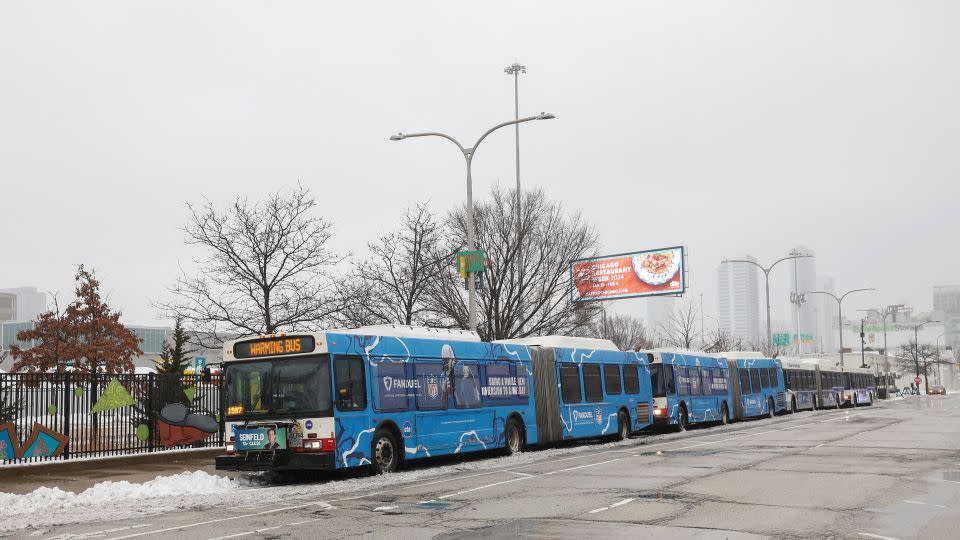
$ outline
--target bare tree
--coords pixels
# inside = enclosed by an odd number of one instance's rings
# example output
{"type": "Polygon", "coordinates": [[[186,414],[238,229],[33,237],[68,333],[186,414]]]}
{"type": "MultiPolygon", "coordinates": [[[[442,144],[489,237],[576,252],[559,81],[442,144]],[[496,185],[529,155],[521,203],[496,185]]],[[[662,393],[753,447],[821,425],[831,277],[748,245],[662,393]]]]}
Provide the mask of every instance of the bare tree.
{"type": "Polygon", "coordinates": [[[952,359],[945,359],[941,357],[938,350],[933,345],[923,344],[918,347],[915,341],[911,340],[907,343],[901,345],[894,358],[898,369],[903,372],[913,372],[918,376],[923,376],[924,380],[925,390],[929,390],[929,386],[928,375],[932,373],[942,365],[949,365],[953,363],[952,359]]]}
{"type": "MultiPolygon", "coordinates": [[[[559,333],[568,334],[589,320],[590,309],[584,309],[571,302],[569,264],[574,259],[595,255],[597,232],[577,213],[567,214],[559,203],[548,200],[542,190],[524,192],[519,210],[515,193],[496,187],[491,190],[490,200],[476,205],[476,220],[477,248],[486,252],[488,264],[478,296],[479,314],[478,332],[485,339],[500,339],[559,333]]],[[[451,264],[430,289],[429,304],[447,326],[466,328],[468,324],[467,301],[463,280],[451,264]]],[[[449,238],[466,239],[466,209],[460,208],[448,217],[449,238]]]]}
{"type": "Polygon", "coordinates": [[[200,246],[206,250],[206,256],[196,261],[197,273],[192,276],[183,273],[171,290],[176,300],[159,305],[172,318],[179,317],[196,332],[203,346],[215,346],[230,336],[274,333],[280,330],[293,330],[317,327],[341,307],[333,298],[334,282],[329,270],[341,259],[327,248],[331,235],[331,224],[323,218],[314,215],[316,203],[308,189],[299,186],[291,192],[274,192],[263,201],[252,203],[239,196],[227,210],[218,210],[209,200],[201,207],[187,203],[191,218],[184,229],[187,243],[200,246]]]}
{"type": "Polygon", "coordinates": [[[684,349],[690,349],[695,341],[699,340],[699,312],[697,306],[692,302],[688,302],[675,309],[666,322],[662,325],[663,339],[668,345],[684,349]]]}
{"type": "Polygon", "coordinates": [[[625,314],[609,314],[605,317],[594,317],[589,326],[589,337],[597,337],[611,340],[617,347],[624,351],[632,351],[650,349],[654,348],[654,342],[648,334],[647,328],[641,319],[625,314]]]}
{"type": "Polygon", "coordinates": [[[452,265],[452,254],[443,236],[442,226],[424,203],[406,210],[399,229],[368,244],[369,258],[354,264],[352,275],[341,287],[342,297],[349,301],[335,317],[339,324],[346,326],[362,326],[372,324],[412,324],[435,326],[443,324],[427,304],[425,294],[427,290],[452,265]]]}

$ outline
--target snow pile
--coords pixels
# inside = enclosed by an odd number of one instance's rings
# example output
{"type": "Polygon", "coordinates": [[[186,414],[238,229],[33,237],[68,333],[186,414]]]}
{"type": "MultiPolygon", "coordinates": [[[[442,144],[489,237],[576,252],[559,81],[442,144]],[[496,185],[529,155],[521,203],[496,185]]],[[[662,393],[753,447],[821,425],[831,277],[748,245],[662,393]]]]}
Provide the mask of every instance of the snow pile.
{"type": "Polygon", "coordinates": [[[99,483],[78,494],[56,488],[41,487],[28,494],[13,494],[0,492],[0,507],[6,517],[19,516],[38,513],[49,514],[63,509],[88,506],[130,504],[138,500],[178,496],[213,494],[234,490],[240,485],[232,479],[209,474],[203,471],[193,471],[170,476],[159,476],[152,480],[139,484],[122,481],[107,481],[99,483]]]}

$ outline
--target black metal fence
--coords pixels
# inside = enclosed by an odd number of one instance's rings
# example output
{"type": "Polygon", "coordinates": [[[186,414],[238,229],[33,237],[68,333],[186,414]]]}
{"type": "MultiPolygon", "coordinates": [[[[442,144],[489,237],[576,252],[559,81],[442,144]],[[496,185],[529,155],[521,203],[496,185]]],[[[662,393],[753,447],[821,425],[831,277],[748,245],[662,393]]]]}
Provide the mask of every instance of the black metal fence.
{"type": "Polygon", "coordinates": [[[137,454],[177,448],[223,446],[223,375],[142,374],[87,374],[74,372],[58,374],[0,374],[0,464],[137,454]],[[212,433],[178,427],[186,424],[179,418],[172,420],[161,416],[164,406],[181,402],[180,410],[192,415],[207,415],[215,419],[219,431],[212,433]]]}

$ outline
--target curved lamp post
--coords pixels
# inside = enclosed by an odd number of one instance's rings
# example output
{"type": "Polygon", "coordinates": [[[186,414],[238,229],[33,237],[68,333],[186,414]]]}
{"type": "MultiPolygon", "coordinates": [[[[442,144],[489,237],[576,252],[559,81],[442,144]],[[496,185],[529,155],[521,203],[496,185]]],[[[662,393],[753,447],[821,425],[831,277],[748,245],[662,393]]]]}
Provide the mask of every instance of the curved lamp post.
{"type": "Polygon", "coordinates": [[[810,255],[791,255],[777,260],[767,267],[761,265],[755,261],[748,259],[724,259],[722,263],[749,263],[761,269],[765,276],[766,306],[767,347],[772,347],[771,312],[770,300],[769,277],[770,272],[777,264],[786,260],[813,257],[810,255]]]}
{"type": "Polygon", "coordinates": [[[863,288],[850,290],[838,297],[838,296],[831,292],[825,291],[809,291],[810,294],[822,294],[827,295],[835,299],[838,303],[838,312],[839,318],[838,322],[840,347],[840,365],[842,369],[844,366],[844,350],[842,336],[843,321],[842,314],[842,302],[845,297],[852,293],[866,291],[875,291],[875,288],[863,288]]]}
{"type": "MultiPolygon", "coordinates": [[[[408,138],[432,136],[445,138],[455,144],[461,152],[466,162],[467,220],[467,250],[472,252],[475,248],[475,234],[474,211],[472,187],[472,161],[478,146],[489,134],[503,127],[535,120],[547,120],[556,118],[553,114],[542,112],[537,115],[513,120],[497,124],[482,134],[472,147],[465,147],[454,138],[446,134],[438,132],[399,133],[390,137],[390,141],[400,141],[408,138]]],[[[475,276],[472,272],[468,278],[468,306],[469,330],[477,331],[477,309],[475,276]]]]}

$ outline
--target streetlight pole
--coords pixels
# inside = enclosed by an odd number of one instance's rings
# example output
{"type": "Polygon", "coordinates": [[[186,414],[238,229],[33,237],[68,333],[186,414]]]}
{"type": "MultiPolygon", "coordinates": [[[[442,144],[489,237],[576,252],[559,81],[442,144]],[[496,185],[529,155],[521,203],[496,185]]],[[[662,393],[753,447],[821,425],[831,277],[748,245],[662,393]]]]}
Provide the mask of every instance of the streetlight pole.
{"type": "Polygon", "coordinates": [[[883,379],[885,388],[889,386],[888,375],[890,371],[887,340],[887,336],[886,321],[887,317],[895,313],[891,306],[886,306],[882,312],[876,309],[862,310],[861,311],[871,312],[880,316],[883,326],[884,350],[884,375],[883,379]]]}
{"type": "Polygon", "coordinates": [[[844,351],[842,335],[843,324],[842,307],[842,302],[845,297],[852,293],[864,291],[870,291],[877,290],[874,288],[863,288],[850,290],[838,297],[834,293],[826,291],[809,291],[810,294],[823,294],[828,295],[833,298],[838,302],[838,312],[839,320],[838,320],[840,348],[840,362],[841,370],[844,366],[844,351]]]}
{"type": "Polygon", "coordinates": [[[770,271],[779,263],[786,260],[811,257],[811,255],[792,255],[779,259],[767,267],[761,265],[755,261],[750,259],[725,259],[722,263],[731,263],[738,262],[751,264],[759,268],[764,272],[765,278],[766,314],[767,340],[767,346],[772,348],[771,312],[770,300],[769,277],[770,271]]]}
{"type": "MultiPolygon", "coordinates": [[[[920,377],[919,352],[919,345],[918,334],[920,328],[927,324],[941,322],[933,320],[927,320],[915,326],[915,362],[916,376],[920,377]]],[[[926,372],[926,363],[924,369],[924,376],[925,392],[929,392],[928,376],[926,372]]]]}
{"type": "MultiPolygon", "coordinates": [[[[523,292],[519,290],[522,283],[522,232],[523,228],[522,223],[522,196],[520,180],[520,156],[519,133],[519,123],[514,125],[515,129],[515,152],[516,174],[516,214],[517,242],[515,262],[516,274],[518,277],[518,296],[523,292]]],[[[507,75],[513,75],[514,80],[515,100],[515,120],[519,120],[519,93],[518,88],[519,74],[526,73],[526,67],[515,62],[503,70],[507,75]]],[[[606,333],[606,326],[604,321],[604,330],[606,333]]],[[[521,324],[521,335],[522,333],[522,322],[521,324]]]]}
{"type": "Polygon", "coordinates": [[[939,335],[936,340],[937,368],[937,383],[942,384],[941,380],[940,371],[940,360],[939,339],[948,335],[953,335],[960,334],[960,332],[945,332],[939,335]]]}
{"type": "MultiPolygon", "coordinates": [[[[467,215],[467,250],[472,252],[475,248],[475,215],[473,201],[472,174],[472,161],[477,148],[486,137],[494,131],[503,127],[535,120],[546,120],[556,118],[553,114],[542,112],[537,115],[503,122],[492,127],[482,134],[472,147],[467,148],[454,138],[446,134],[438,132],[399,133],[390,137],[390,141],[399,141],[407,138],[433,136],[442,137],[454,143],[462,153],[466,164],[466,193],[467,215]]],[[[467,280],[468,284],[468,318],[469,330],[477,331],[477,306],[475,273],[470,273],[467,280]]]]}

